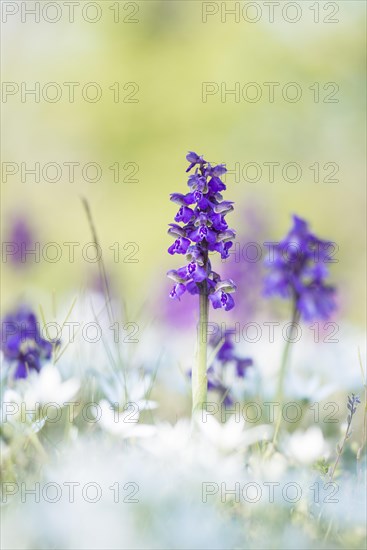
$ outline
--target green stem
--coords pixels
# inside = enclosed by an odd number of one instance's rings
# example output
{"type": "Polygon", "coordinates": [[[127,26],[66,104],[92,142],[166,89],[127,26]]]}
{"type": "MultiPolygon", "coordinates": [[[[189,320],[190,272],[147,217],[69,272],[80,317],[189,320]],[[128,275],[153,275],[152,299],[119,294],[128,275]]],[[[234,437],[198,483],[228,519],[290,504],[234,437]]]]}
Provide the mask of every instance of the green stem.
{"type": "Polygon", "coordinates": [[[202,290],[199,296],[199,319],[197,337],[197,343],[196,360],[194,363],[192,374],[192,400],[193,398],[192,409],[193,413],[202,410],[204,404],[207,400],[207,336],[208,314],[208,299],[206,285],[203,284],[202,290]]]}
{"type": "Polygon", "coordinates": [[[345,434],[341,446],[337,445],[337,456],[334,464],[329,475],[329,478],[330,482],[333,482],[334,475],[339,462],[344,449],[345,444],[350,434],[350,428],[352,420],[352,416],[349,422],[348,422],[345,434]]]}
{"type": "Polygon", "coordinates": [[[276,426],[273,439],[273,444],[276,445],[277,437],[280,427],[282,415],[282,409],[284,398],[284,386],[285,376],[287,371],[287,367],[289,363],[289,359],[292,341],[293,341],[295,327],[299,319],[299,313],[297,309],[296,300],[294,300],[293,305],[292,317],[291,324],[292,322],[290,335],[283,350],[280,369],[279,374],[276,395],[276,402],[279,403],[279,410],[278,412],[276,426]]]}

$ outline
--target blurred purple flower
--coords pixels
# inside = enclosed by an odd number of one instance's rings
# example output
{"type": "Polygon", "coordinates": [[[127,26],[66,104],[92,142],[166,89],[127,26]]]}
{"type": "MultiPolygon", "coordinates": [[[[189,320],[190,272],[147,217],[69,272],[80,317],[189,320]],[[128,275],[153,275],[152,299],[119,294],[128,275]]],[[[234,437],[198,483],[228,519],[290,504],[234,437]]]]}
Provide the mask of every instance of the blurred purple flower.
{"type": "Polygon", "coordinates": [[[30,261],[27,257],[26,251],[34,249],[34,239],[33,232],[28,221],[25,217],[19,216],[11,223],[9,232],[6,243],[9,245],[9,251],[8,256],[11,262],[14,266],[21,267],[29,266],[30,261]]]}
{"type": "Polygon", "coordinates": [[[253,361],[249,358],[244,358],[237,355],[235,345],[233,341],[234,332],[228,330],[223,334],[218,333],[212,336],[210,340],[210,347],[214,350],[219,346],[215,357],[207,371],[208,385],[208,390],[217,392],[221,397],[225,406],[233,404],[234,397],[232,393],[233,385],[236,381],[245,377],[249,367],[253,366],[253,361]],[[226,374],[231,365],[234,375],[229,383],[229,378],[226,374]]]}
{"type": "Polygon", "coordinates": [[[285,238],[274,246],[274,254],[267,260],[266,264],[270,271],[265,280],[265,287],[264,291],[266,296],[277,295],[283,298],[289,298],[293,299],[296,309],[303,319],[307,321],[318,319],[327,319],[335,308],[335,288],[324,282],[329,273],[326,264],[332,261],[329,251],[331,242],[320,239],[310,232],[306,221],[293,215],[293,226],[285,238]]]}
{"type": "MultiPolygon", "coordinates": [[[[49,341],[42,338],[37,320],[35,314],[27,308],[23,307],[13,313],[7,315],[2,319],[0,332],[1,338],[1,347],[4,357],[10,368],[14,368],[13,378],[26,378],[30,370],[39,372],[44,361],[51,359],[53,344],[49,341]]],[[[59,345],[59,340],[53,345],[59,345]]]]}

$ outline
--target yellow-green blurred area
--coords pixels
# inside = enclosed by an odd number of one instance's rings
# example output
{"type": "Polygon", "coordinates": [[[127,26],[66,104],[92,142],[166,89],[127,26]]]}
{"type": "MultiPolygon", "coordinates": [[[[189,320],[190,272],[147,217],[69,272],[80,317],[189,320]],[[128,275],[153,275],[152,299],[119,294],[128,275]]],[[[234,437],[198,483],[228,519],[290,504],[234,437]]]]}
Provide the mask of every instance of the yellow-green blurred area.
{"type": "Polygon", "coordinates": [[[253,209],[259,204],[266,219],[269,242],[280,240],[290,227],[292,212],[308,219],[315,234],[338,243],[337,263],[332,266],[332,281],[336,283],[343,298],[344,312],[352,322],[363,323],[365,296],[365,107],[365,3],[360,1],[317,2],[241,2],[153,1],[129,2],[97,1],[82,14],[83,0],[75,5],[74,22],[69,22],[70,10],[63,2],[54,2],[61,10],[49,6],[36,24],[33,16],[22,12],[22,3],[31,9],[33,2],[9,2],[19,8],[16,13],[7,15],[2,25],[2,81],[9,86],[2,98],[2,234],[5,241],[9,224],[15,215],[27,216],[40,242],[58,242],[64,252],[59,262],[44,261],[26,270],[16,270],[10,262],[2,263],[2,291],[4,311],[19,299],[31,300],[37,290],[48,295],[85,287],[98,265],[83,260],[81,249],[92,240],[80,197],[88,199],[108,270],[113,274],[117,291],[136,310],[152,293],[159,294],[161,285],[170,286],[165,280],[165,270],[181,266],[180,257],[166,254],[171,238],[165,233],[177,210],[169,200],[170,192],[186,192],[186,152],[192,149],[212,162],[225,162],[229,170],[241,169],[241,175],[231,174],[227,177],[226,199],[236,201],[236,210],[228,220],[240,234],[246,206],[253,209]],[[49,163],[58,163],[63,170],[59,182],[45,181],[56,176],[52,167],[42,175],[42,168],[49,163]],[[91,182],[95,175],[92,166],[85,179],[82,168],[89,163],[97,163],[102,171],[99,181],[91,182]],[[24,172],[40,162],[40,182],[24,172]],[[103,93],[96,103],[82,96],[95,97],[95,89],[87,83],[97,83],[103,93]],[[22,90],[35,88],[37,81],[40,86],[39,103],[32,94],[22,95],[22,90]],[[73,263],[69,261],[67,242],[78,242],[73,263]],[[134,249],[125,247],[126,243],[137,243],[136,263],[127,261],[134,249]],[[120,242],[120,259],[116,264],[111,246],[120,242]],[[76,163],[74,182],[69,179],[70,163],[76,163]],[[292,167],[286,164],[295,163],[302,169],[299,178],[292,167]],[[75,83],[73,103],[69,99],[70,83],[75,83]],[[269,164],[274,162],[274,182],[269,177],[269,164]],[[274,22],[270,22],[269,4],[274,4],[274,22]],[[274,101],[269,101],[270,83],[274,83],[274,101]],[[118,163],[120,168],[119,176],[110,167],[118,163]],[[52,100],[61,88],[61,99],[52,100]]]}

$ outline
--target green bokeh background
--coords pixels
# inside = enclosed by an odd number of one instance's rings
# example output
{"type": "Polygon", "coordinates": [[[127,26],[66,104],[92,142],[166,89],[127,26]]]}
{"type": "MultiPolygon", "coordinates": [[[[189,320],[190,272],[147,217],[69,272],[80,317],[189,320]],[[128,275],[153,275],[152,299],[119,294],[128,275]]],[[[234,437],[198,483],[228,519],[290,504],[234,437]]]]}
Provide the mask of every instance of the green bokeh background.
{"type": "MultiPolygon", "coordinates": [[[[294,25],[283,20],[277,7],[275,22],[270,24],[263,3],[258,1],[263,15],[259,22],[235,21],[233,15],[221,22],[221,3],[213,3],[220,12],[202,22],[202,1],[154,1],[133,2],[138,8],[137,23],[113,22],[112,2],[99,2],[103,18],[94,24],[83,21],[77,8],[74,23],[68,23],[65,8],[59,23],[33,23],[31,17],[23,24],[18,14],[3,24],[2,81],[33,83],[98,82],[104,94],[97,104],[84,101],[77,89],[75,102],[69,104],[64,86],[62,99],[55,103],[27,101],[22,104],[19,93],[2,103],[3,127],[2,161],[29,164],[55,162],[98,162],[104,171],[100,182],[87,183],[78,175],[74,183],[68,182],[66,168],[59,183],[21,181],[19,175],[2,182],[3,237],[13,212],[28,214],[41,242],[91,242],[90,233],[79,197],[88,197],[108,268],[115,278],[115,287],[133,310],[142,305],[150,293],[158,294],[168,268],[179,266],[179,259],[167,256],[166,250],[171,240],[165,232],[175,213],[175,206],[168,200],[169,192],[185,192],[186,151],[194,150],[215,162],[225,162],[231,171],[236,163],[297,162],[303,170],[301,181],[292,184],[283,180],[279,171],[274,183],[269,182],[264,168],[261,180],[253,183],[227,178],[227,198],[237,201],[237,213],[232,215],[232,225],[241,231],[245,205],[261,204],[271,230],[269,240],[279,240],[288,229],[292,212],[307,218],[316,233],[339,244],[338,263],[332,267],[332,277],[343,297],[343,315],[361,325],[364,321],[365,287],[365,53],[365,3],[357,1],[332,2],[338,7],[338,23],[313,22],[312,2],[301,1],[302,19],[294,25]],[[258,82],[264,95],[256,104],[230,97],[223,103],[219,93],[202,102],[202,82],[223,82],[230,90],[237,83],[258,82]],[[114,263],[108,247],[115,243],[135,242],[139,246],[138,263],[114,263]],[[137,82],[139,103],[115,103],[109,88],[114,82],[137,82]],[[315,183],[309,165],[335,162],[339,164],[338,183],[315,183]],[[112,172],[107,168],[116,162],[139,164],[138,182],[113,182],[112,172]],[[310,86],[319,81],[322,97],[326,94],[322,87],[330,81],[339,84],[338,103],[314,103],[310,86]],[[285,101],[280,93],[284,83],[298,82],[304,94],[296,104],[285,101]],[[264,82],[279,82],[274,103],[267,102],[264,82]]],[[[53,289],[62,298],[64,291],[84,288],[95,265],[83,261],[79,252],[74,263],[69,263],[65,247],[62,260],[54,264],[45,262],[18,274],[4,262],[2,282],[3,310],[19,300],[51,295],[53,289]]],[[[121,19],[132,10],[125,3],[121,4],[121,19]]],[[[327,13],[326,2],[319,2],[321,18],[327,13]]]]}

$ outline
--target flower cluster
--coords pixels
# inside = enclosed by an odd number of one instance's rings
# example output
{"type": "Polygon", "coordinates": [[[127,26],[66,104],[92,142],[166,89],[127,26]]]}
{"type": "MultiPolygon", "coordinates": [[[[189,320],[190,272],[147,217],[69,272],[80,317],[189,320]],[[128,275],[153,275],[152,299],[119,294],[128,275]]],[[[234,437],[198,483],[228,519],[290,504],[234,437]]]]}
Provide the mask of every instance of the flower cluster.
{"type": "Polygon", "coordinates": [[[319,239],[309,231],[307,222],[297,216],[293,216],[293,227],[287,235],[274,249],[274,255],[268,259],[267,265],[271,270],[265,280],[265,295],[272,295],[276,294],[284,298],[292,298],[299,314],[307,321],[319,318],[327,319],[335,308],[335,288],[325,283],[328,273],[327,264],[333,261],[330,254],[334,248],[331,242],[319,239]]]}
{"type": "MultiPolygon", "coordinates": [[[[52,354],[53,344],[49,341],[42,338],[39,328],[39,324],[34,313],[25,308],[20,308],[17,312],[7,315],[2,319],[1,326],[1,341],[0,345],[5,359],[9,364],[10,368],[14,367],[14,378],[26,378],[30,370],[40,371],[43,361],[50,359],[52,354]]],[[[53,345],[59,345],[58,341],[53,345]]]]}
{"type": "Polygon", "coordinates": [[[237,379],[243,379],[246,375],[247,369],[253,365],[252,358],[242,358],[236,354],[235,345],[233,341],[233,332],[228,330],[224,333],[223,337],[218,334],[213,335],[210,341],[211,347],[214,349],[219,348],[214,359],[207,372],[208,382],[208,390],[217,391],[221,396],[225,406],[233,404],[231,390],[237,379]]]}
{"type": "Polygon", "coordinates": [[[214,308],[223,308],[228,311],[234,307],[234,301],[231,295],[235,290],[235,284],[231,279],[221,280],[220,275],[213,271],[209,257],[210,252],[218,252],[223,259],[227,258],[235,236],[235,232],[229,228],[224,216],[233,210],[233,203],[229,201],[224,201],[221,192],[227,188],[220,178],[227,170],[223,164],[213,166],[194,152],[190,152],[186,158],[190,164],[186,172],[196,169],[188,178],[189,193],[185,194],[175,193],[170,195],[171,200],[181,206],[174,219],[176,223],[170,224],[168,233],[176,238],[174,242],[167,251],[171,254],[185,254],[189,265],[167,272],[168,276],[176,282],[170,294],[171,299],[179,299],[186,290],[191,294],[207,294],[214,308]]]}

